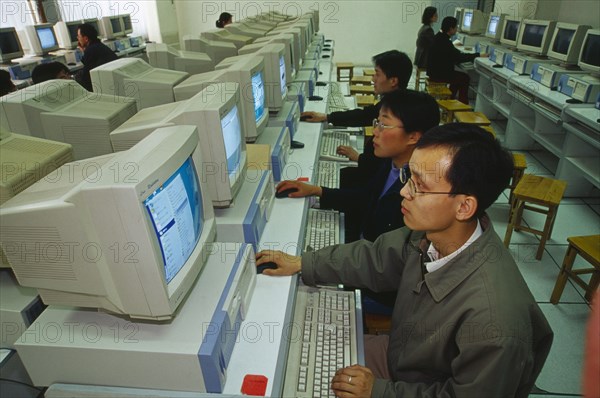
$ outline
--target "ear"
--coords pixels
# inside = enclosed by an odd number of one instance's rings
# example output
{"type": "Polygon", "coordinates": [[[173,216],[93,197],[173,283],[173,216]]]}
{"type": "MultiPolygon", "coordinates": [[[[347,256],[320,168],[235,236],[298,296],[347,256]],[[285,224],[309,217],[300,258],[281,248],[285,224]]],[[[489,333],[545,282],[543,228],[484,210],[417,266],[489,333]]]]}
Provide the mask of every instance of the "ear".
{"type": "Polygon", "coordinates": [[[392,87],[396,88],[398,87],[398,83],[399,81],[397,77],[393,77],[389,79],[391,84],[392,84],[392,87]]]}
{"type": "Polygon", "coordinates": [[[421,138],[423,134],[423,133],[419,131],[415,131],[408,133],[408,144],[411,145],[416,145],[417,143],[421,138]]]}
{"type": "Polygon", "coordinates": [[[478,206],[478,202],[476,197],[469,195],[465,195],[460,202],[457,209],[456,216],[457,220],[462,221],[467,221],[474,217],[476,213],[478,206]]]}

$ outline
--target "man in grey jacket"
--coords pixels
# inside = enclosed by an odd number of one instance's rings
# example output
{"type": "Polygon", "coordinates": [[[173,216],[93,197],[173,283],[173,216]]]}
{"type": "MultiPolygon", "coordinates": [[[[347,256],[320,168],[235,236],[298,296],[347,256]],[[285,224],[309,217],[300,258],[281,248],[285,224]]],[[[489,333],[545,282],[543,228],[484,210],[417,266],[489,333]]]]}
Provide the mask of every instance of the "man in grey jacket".
{"type": "Polygon", "coordinates": [[[511,255],[495,232],[485,211],[507,186],[512,174],[512,158],[490,134],[477,127],[461,124],[449,124],[430,129],[417,144],[410,163],[410,175],[403,175],[406,184],[400,193],[403,197],[402,210],[406,227],[382,235],[374,242],[360,241],[345,245],[337,245],[297,257],[274,251],[263,251],[257,254],[257,265],[274,260],[279,268],[263,272],[268,275],[290,275],[300,271],[305,284],[340,283],[382,291],[398,290],[389,338],[365,341],[366,367],[355,365],[339,369],[330,384],[337,397],[484,397],[527,397],[549,353],[553,334],[543,314],[533,298],[511,255]],[[372,354],[383,345],[387,354],[386,361],[377,361],[372,354]]]}

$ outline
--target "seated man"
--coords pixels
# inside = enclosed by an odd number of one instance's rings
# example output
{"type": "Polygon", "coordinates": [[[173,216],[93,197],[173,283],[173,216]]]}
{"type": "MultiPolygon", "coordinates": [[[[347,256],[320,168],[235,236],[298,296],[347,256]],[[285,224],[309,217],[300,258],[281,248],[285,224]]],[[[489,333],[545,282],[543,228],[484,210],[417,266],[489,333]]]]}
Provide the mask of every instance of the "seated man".
{"type": "Polygon", "coordinates": [[[330,384],[335,396],[386,397],[440,397],[527,397],[549,353],[553,334],[542,312],[532,296],[510,253],[496,233],[485,211],[508,185],[512,172],[512,158],[491,135],[478,127],[462,124],[447,124],[432,129],[425,133],[417,145],[410,160],[410,175],[402,191],[402,210],[406,227],[381,235],[375,242],[361,241],[306,253],[299,257],[275,251],[262,251],[257,254],[257,265],[274,260],[279,268],[265,271],[265,275],[290,275],[301,271],[303,281],[309,285],[320,283],[340,283],[383,291],[398,289],[390,336],[365,336],[366,367],[356,365],[338,369],[330,384]]]}
{"type": "Polygon", "coordinates": [[[48,80],[57,79],[71,79],[70,71],[67,66],[59,62],[50,62],[48,63],[40,64],[35,67],[32,72],[32,80],[34,84],[37,84],[48,80]]]}
{"type": "Polygon", "coordinates": [[[384,96],[379,104],[379,118],[374,120],[373,144],[375,156],[383,159],[381,166],[369,180],[369,184],[365,187],[346,188],[334,189],[312,185],[297,181],[281,181],[276,190],[281,191],[292,188],[298,190],[288,195],[294,198],[310,196],[320,196],[320,207],[324,209],[335,209],[346,213],[350,211],[361,216],[358,236],[346,236],[346,243],[363,238],[373,241],[381,234],[404,226],[403,218],[400,208],[401,197],[399,193],[405,182],[399,179],[400,168],[406,167],[416,144],[424,132],[439,124],[439,109],[436,100],[428,94],[411,90],[398,90],[384,96]]]}
{"type": "Polygon", "coordinates": [[[468,98],[469,76],[465,73],[454,70],[455,65],[464,62],[472,61],[481,55],[479,53],[469,54],[463,53],[454,47],[450,39],[457,31],[457,19],[451,16],[443,19],[441,29],[435,36],[428,55],[427,75],[431,81],[449,83],[453,98],[456,98],[463,103],[468,104],[468,98]]]}
{"type": "Polygon", "coordinates": [[[78,26],[78,36],[79,48],[83,53],[81,60],[84,66],[82,70],[78,71],[75,77],[76,81],[89,91],[93,91],[90,73],[90,70],[98,66],[108,63],[117,59],[117,55],[107,46],[98,39],[98,33],[94,26],[85,23],[78,26]]]}
{"type": "Polygon", "coordinates": [[[17,88],[13,82],[12,83],[11,77],[9,72],[5,70],[0,70],[0,97],[8,94],[17,90],[17,88]]]}

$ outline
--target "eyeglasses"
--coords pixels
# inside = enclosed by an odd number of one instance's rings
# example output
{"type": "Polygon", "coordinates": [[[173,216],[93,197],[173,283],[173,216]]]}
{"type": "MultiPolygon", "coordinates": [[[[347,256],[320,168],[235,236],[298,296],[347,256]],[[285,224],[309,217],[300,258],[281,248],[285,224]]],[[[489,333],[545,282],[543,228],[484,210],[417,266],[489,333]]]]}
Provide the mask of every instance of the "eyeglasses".
{"type": "Polygon", "coordinates": [[[381,122],[376,118],[374,118],[372,124],[373,128],[375,129],[379,128],[380,129],[384,129],[401,128],[401,129],[405,127],[403,126],[392,126],[386,125],[381,122]]]}
{"type": "Polygon", "coordinates": [[[414,198],[418,194],[422,195],[431,194],[458,195],[463,194],[456,192],[444,192],[432,191],[424,192],[418,190],[414,181],[411,177],[410,170],[408,167],[403,167],[400,171],[399,179],[402,183],[407,185],[409,195],[414,198]]]}

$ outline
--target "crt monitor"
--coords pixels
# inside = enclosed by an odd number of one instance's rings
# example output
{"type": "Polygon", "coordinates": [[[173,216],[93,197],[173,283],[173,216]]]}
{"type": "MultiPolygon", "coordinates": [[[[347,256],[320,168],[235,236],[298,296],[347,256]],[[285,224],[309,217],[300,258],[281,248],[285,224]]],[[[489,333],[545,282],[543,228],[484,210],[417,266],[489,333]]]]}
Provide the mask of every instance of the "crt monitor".
{"type": "Polygon", "coordinates": [[[577,64],[579,55],[585,34],[591,27],[587,25],[581,25],[559,22],[557,24],[547,53],[548,57],[561,61],[566,65],[573,65],[577,64]]]}
{"type": "Polygon", "coordinates": [[[490,13],[485,31],[485,36],[491,39],[495,42],[499,42],[502,32],[502,28],[506,14],[498,13],[494,12],[490,13]]]}
{"type": "Polygon", "coordinates": [[[522,20],[519,18],[506,17],[503,24],[501,33],[500,42],[501,43],[508,46],[515,47],[517,46],[517,41],[519,34],[522,20]]]}
{"type": "Polygon", "coordinates": [[[21,42],[27,48],[29,53],[38,56],[46,55],[52,51],[57,51],[59,47],[56,35],[53,28],[53,25],[49,23],[43,23],[45,24],[29,25],[25,26],[23,31],[18,33],[21,35],[21,42]]]}
{"type": "Polygon", "coordinates": [[[225,83],[211,84],[188,100],[159,106],[143,110],[122,125],[110,135],[115,151],[125,150],[147,136],[155,129],[161,127],[187,124],[196,126],[199,137],[199,141],[205,163],[201,165],[201,178],[207,183],[208,191],[214,207],[226,207],[230,205],[241,186],[247,165],[245,140],[243,140],[245,127],[241,112],[241,92],[238,83],[225,83]]]}
{"type": "Polygon", "coordinates": [[[252,43],[253,39],[252,37],[242,35],[234,34],[230,32],[225,29],[212,29],[214,30],[203,31],[200,36],[208,40],[223,41],[233,43],[238,49],[244,46],[244,45],[252,43]]]}
{"type": "Polygon", "coordinates": [[[94,27],[98,33],[98,38],[100,39],[104,38],[102,30],[100,26],[100,21],[96,18],[92,18],[88,19],[84,19],[83,22],[84,23],[88,24],[94,27]]]}
{"type": "Polygon", "coordinates": [[[585,35],[579,57],[578,66],[582,69],[589,72],[593,75],[597,77],[600,75],[600,30],[588,30],[585,35]]]}
{"type": "Polygon", "coordinates": [[[522,21],[522,26],[517,41],[517,49],[527,52],[542,56],[546,55],[556,25],[556,21],[530,20],[526,19],[522,21]]]}
{"type": "Polygon", "coordinates": [[[453,15],[457,20],[457,26],[460,27],[462,26],[464,8],[460,7],[456,7],[454,11],[454,15],[453,15]]]}
{"type": "Polygon", "coordinates": [[[118,14],[114,16],[108,16],[104,17],[100,20],[100,24],[103,37],[109,40],[117,38],[125,35],[123,25],[122,27],[121,18],[118,14]]]}
{"type": "Polygon", "coordinates": [[[122,58],[94,68],[90,72],[94,92],[131,97],[137,100],[139,109],[172,102],[174,101],[173,87],[184,80],[190,75],[186,72],[155,68],[140,58],[122,58]]]}
{"type": "Polygon", "coordinates": [[[184,51],[178,50],[164,43],[148,43],[146,47],[146,51],[150,65],[157,68],[161,68],[186,72],[191,75],[210,71],[214,69],[214,63],[208,55],[200,52],[184,51]]]}
{"type": "Polygon", "coordinates": [[[72,144],[75,161],[95,156],[113,153],[109,133],[136,113],[138,108],[134,99],[105,94],[90,93],[73,80],[57,79],[40,83],[2,97],[0,103],[0,118],[3,128],[14,133],[23,134],[72,144]]]}
{"type": "Polygon", "coordinates": [[[14,27],[8,27],[4,28],[0,28],[0,63],[6,63],[13,59],[22,57],[24,55],[22,47],[17,33],[14,27]]]}
{"type": "MultiPolygon", "coordinates": [[[[60,183],[41,180],[6,203],[0,210],[1,243],[20,285],[36,288],[45,304],[96,308],[137,319],[158,321],[172,319],[188,294],[206,261],[210,245],[215,237],[214,215],[205,183],[199,177],[203,160],[196,128],[192,126],[175,126],[158,130],[126,152],[89,159],[78,165],[91,169],[89,175],[61,179],[60,183]],[[125,165],[135,166],[135,175],[126,173],[125,165]],[[125,171],[115,178],[115,170],[125,171]]],[[[67,164],[61,170],[65,176],[72,164],[67,164]]]]}
{"type": "Polygon", "coordinates": [[[70,22],[58,21],[54,26],[55,33],[57,34],[59,44],[61,48],[66,49],[74,49],[78,47],[78,28],[82,21],[68,21],[70,22]]]}
{"type": "Polygon", "coordinates": [[[301,66],[302,58],[301,56],[302,52],[302,43],[300,38],[301,30],[292,28],[288,28],[280,30],[278,29],[270,32],[264,40],[271,37],[276,40],[283,37],[287,37],[291,36],[291,41],[290,56],[293,69],[293,75],[295,78],[295,73],[300,70],[301,66]]]}
{"type": "Polygon", "coordinates": [[[219,41],[207,39],[194,35],[185,35],[183,38],[184,51],[190,51],[199,52],[207,54],[214,63],[217,64],[226,58],[238,55],[238,49],[233,43],[224,41],[219,41]]]}
{"type": "Polygon", "coordinates": [[[459,26],[461,31],[466,33],[475,34],[479,34],[484,33],[486,26],[487,19],[485,14],[481,11],[476,9],[471,9],[465,8],[463,11],[462,22],[459,26]]]}
{"type": "Polygon", "coordinates": [[[124,35],[131,34],[133,31],[131,16],[130,14],[122,14],[121,16],[120,14],[121,25],[123,29],[123,33],[124,35]]]}

